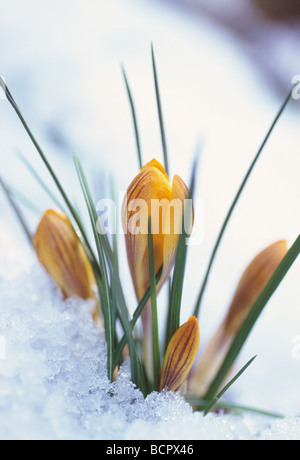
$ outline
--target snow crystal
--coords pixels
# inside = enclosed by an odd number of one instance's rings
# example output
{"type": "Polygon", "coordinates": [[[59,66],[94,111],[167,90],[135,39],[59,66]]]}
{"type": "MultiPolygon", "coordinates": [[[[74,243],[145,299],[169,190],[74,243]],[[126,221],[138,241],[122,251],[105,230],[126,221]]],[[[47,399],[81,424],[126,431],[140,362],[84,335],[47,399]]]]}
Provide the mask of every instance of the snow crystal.
{"type": "Polygon", "coordinates": [[[14,281],[8,280],[0,282],[0,330],[6,344],[6,359],[0,361],[0,435],[2,439],[158,439],[272,439],[276,437],[283,439],[299,437],[299,420],[294,417],[274,421],[262,416],[222,414],[210,414],[205,418],[202,413],[193,413],[192,409],[179,394],[154,392],[145,398],[130,380],[129,363],[125,362],[121,368],[116,381],[111,384],[106,377],[106,352],[103,332],[96,327],[92,319],[92,307],[89,303],[78,300],[63,301],[60,293],[39,265],[35,262],[29,271],[21,273],[14,281]]]}

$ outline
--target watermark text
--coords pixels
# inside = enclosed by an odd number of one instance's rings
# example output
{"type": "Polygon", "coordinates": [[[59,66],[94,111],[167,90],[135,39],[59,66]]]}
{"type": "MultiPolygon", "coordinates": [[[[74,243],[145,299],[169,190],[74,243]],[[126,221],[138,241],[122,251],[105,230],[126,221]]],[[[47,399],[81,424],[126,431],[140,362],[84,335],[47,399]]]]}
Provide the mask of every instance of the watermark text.
{"type": "Polygon", "coordinates": [[[204,204],[202,199],[193,200],[189,199],[181,200],[176,198],[171,200],[165,199],[152,199],[148,201],[138,198],[133,199],[129,201],[123,200],[124,194],[120,192],[119,204],[111,199],[103,199],[99,200],[96,206],[98,217],[96,225],[98,234],[107,235],[120,234],[143,235],[148,235],[149,216],[151,216],[151,233],[154,235],[179,235],[183,233],[187,234],[186,244],[190,245],[198,245],[202,243],[204,239],[204,204]],[[122,208],[122,212],[117,211],[122,208]]]}
{"type": "Polygon", "coordinates": [[[292,98],[296,100],[299,100],[300,98],[300,75],[294,75],[291,81],[293,85],[295,85],[292,91],[292,98]]]}

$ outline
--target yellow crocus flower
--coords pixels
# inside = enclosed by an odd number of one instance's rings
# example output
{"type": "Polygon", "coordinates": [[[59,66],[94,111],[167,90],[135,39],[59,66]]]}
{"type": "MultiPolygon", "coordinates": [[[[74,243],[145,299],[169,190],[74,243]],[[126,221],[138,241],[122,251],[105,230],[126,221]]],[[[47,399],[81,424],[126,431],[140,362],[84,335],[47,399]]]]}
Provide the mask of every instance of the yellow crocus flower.
{"type": "MultiPolygon", "coordinates": [[[[176,174],[171,183],[163,167],[157,160],[153,159],[143,167],[139,173],[133,180],[129,186],[123,202],[122,211],[122,222],[125,238],[128,262],[137,299],[139,302],[149,287],[148,230],[148,220],[151,215],[155,269],[155,273],[163,269],[157,287],[157,293],[169,277],[175,261],[177,246],[184,216],[184,204],[189,195],[189,190],[181,178],[176,174]]],[[[142,311],[143,337],[143,357],[148,377],[152,379],[152,315],[150,301],[142,311]]],[[[184,222],[187,235],[191,232],[192,224],[192,216],[189,222],[184,222]]]]}
{"type": "Polygon", "coordinates": [[[183,181],[178,175],[174,175],[172,186],[163,167],[157,160],[154,159],[144,166],[129,186],[122,207],[122,221],[125,237],[128,261],[135,292],[139,302],[149,287],[148,237],[148,219],[150,215],[152,220],[154,256],[156,274],[162,266],[162,274],[158,286],[158,291],[168,278],[174,265],[179,235],[182,227],[184,200],[188,198],[189,192],[187,187],[183,181]]]}

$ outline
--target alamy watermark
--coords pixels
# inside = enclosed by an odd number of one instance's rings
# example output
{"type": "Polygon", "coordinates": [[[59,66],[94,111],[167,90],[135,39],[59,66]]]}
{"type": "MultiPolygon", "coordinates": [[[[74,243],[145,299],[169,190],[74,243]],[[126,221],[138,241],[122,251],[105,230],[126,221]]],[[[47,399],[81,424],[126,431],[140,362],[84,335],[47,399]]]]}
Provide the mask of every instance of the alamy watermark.
{"type": "Polygon", "coordinates": [[[186,240],[186,245],[198,245],[202,243],[204,239],[204,200],[200,199],[193,200],[185,199],[183,203],[180,199],[153,199],[148,202],[139,198],[134,199],[127,202],[125,192],[120,192],[118,205],[113,199],[102,199],[97,202],[96,209],[98,214],[98,218],[96,227],[99,234],[129,234],[136,235],[140,234],[144,235],[148,235],[148,223],[149,215],[151,215],[152,227],[151,231],[153,235],[178,235],[184,232],[189,236],[186,240]],[[126,208],[122,205],[125,193],[125,198],[126,208]],[[122,213],[118,210],[122,209],[122,213]]]}
{"type": "Polygon", "coordinates": [[[292,98],[296,100],[300,99],[300,75],[294,75],[291,81],[293,85],[295,85],[292,91],[292,98]]]}

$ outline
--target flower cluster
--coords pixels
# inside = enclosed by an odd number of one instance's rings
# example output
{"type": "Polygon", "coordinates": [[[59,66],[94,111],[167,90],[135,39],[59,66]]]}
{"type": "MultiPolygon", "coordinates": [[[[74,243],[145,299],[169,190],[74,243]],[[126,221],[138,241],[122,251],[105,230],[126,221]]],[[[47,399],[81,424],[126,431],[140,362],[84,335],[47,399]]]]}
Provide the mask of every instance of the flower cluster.
{"type": "MultiPolygon", "coordinates": [[[[190,197],[188,188],[181,178],[175,175],[171,184],[163,166],[154,159],[144,166],[128,187],[123,203],[122,218],[129,267],[137,300],[140,303],[150,286],[148,218],[152,218],[153,257],[155,274],[160,273],[156,286],[156,295],[170,277],[175,261],[182,226],[184,202],[190,197]],[[177,206],[168,206],[168,212],[153,212],[153,207],[149,204],[154,201],[172,203],[176,200],[177,206]]],[[[248,266],[240,279],[226,316],[201,356],[197,359],[200,337],[199,324],[196,317],[192,316],[176,330],[168,342],[163,358],[158,382],[154,388],[160,391],[164,389],[176,391],[186,387],[191,393],[201,395],[205,393],[223,360],[234,338],[258,296],[262,291],[287,252],[287,245],[285,241],[278,241],[260,252],[248,266]]],[[[49,209],[45,212],[39,224],[33,239],[33,243],[38,259],[55,281],[65,297],[79,297],[85,299],[93,299],[100,308],[95,307],[94,317],[98,324],[103,324],[101,312],[101,297],[97,293],[95,277],[92,266],[84,247],[67,216],[63,212],[49,209]]],[[[149,382],[153,381],[153,318],[150,297],[141,312],[142,334],[140,338],[142,362],[146,377],[149,382]]],[[[193,222],[193,213],[188,223],[189,233],[191,233],[193,222]]],[[[123,355],[127,354],[124,347],[123,355]]]]}
{"type": "Polygon", "coordinates": [[[300,253],[300,235],[289,249],[285,240],[275,242],[264,249],[248,264],[237,286],[225,317],[203,352],[199,355],[200,330],[198,321],[200,305],[216,253],[235,206],[270,136],[293,93],[294,87],[283,103],[250,166],[238,190],[218,235],[200,290],[195,308],[187,321],[181,324],[181,302],[187,250],[186,241],[192,233],[194,220],[193,194],[195,182],[195,170],[188,188],[179,176],[175,175],[171,184],[168,175],[168,161],[154,52],[152,47],[152,60],[156,95],[163,149],[165,168],[155,159],[144,165],[141,156],[134,104],[125,73],[124,75],[134,122],[140,171],[130,184],[125,195],[121,212],[129,268],[138,305],[133,314],[128,307],[119,272],[117,239],[110,240],[97,213],[88,184],[78,157],[74,156],[75,167],[86,204],[95,240],[96,254],[87,235],[85,226],[46,156],[31,131],[4,80],[0,76],[0,85],[7,99],[19,118],[53,180],[67,208],[68,215],[59,210],[49,209],[44,213],[33,236],[20,211],[9,187],[0,176],[0,183],[41,263],[60,289],[64,298],[75,297],[91,300],[94,306],[93,317],[97,326],[104,330],[107,346],[107,374],[110,381],[115,378],[124,359],[129,356],[131,368],[131,378],[145,395],[154,390],[182,391],[191,404],[208,412],[228,388],[251,363],[254,357],[235,375],[229,379],[237,357],[247,338],[268,301],[300,253]],[[157,299],[162,287],[168,283],[169,290],[165,334],[160,334],[157,310],[157,299]]]}

